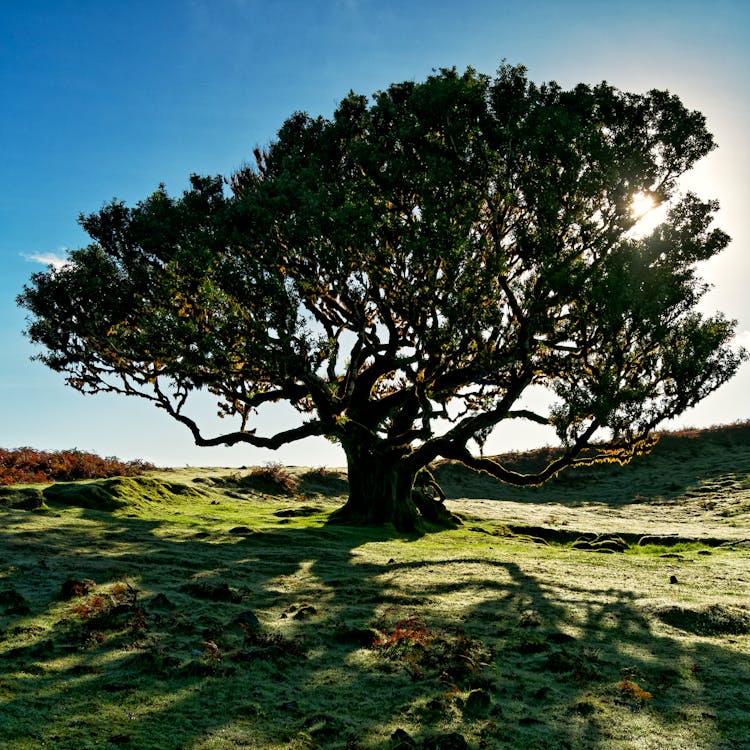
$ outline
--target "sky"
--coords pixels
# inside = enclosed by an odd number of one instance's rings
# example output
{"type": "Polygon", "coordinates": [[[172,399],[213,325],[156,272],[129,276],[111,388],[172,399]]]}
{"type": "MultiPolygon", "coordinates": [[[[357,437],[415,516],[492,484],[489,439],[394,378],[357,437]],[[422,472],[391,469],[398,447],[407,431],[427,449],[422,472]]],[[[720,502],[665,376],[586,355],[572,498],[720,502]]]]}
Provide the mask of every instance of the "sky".
{"type": "MultiPolygon", "coordinates": [[[[733,238],[728,249],[700,269],[713,288],[701,305],[705,312],[720,310],[738,322],[738,341],[750,347],[750,49],[750,4],[743,0],[660,0],[611,3],[557,0],[431,0],[127,0],[7,0],[0,15],[0,143],[0,448],[79,449],[127,459],[142,458],[163,466],[288,464],[314,466],[345,464],[340,448],[322,439],[309,439],[274,452],[248,447],[198,449],[186,429],[142,400],[112,396],[83,396],[65,385],[63,377],[30,358],[36,351],[23,335],[25,314],[14,301],[31,274],[89,240],[77,223],[78,214],[95,212],[114,197],[131,204],[146,197],[162,182],[173,195],[185,190],[190,173],[229,175],[252,157],[252,148],[270,143],[284,119],[297,110],[327,116],[350,90],[369,95],[396,81],[424,79],[434,68],[456,66],[493,74],[502,60],[523,64],[534,82],[555,80],[563,86],[606,81],[625,91],[671,90],[690,108],[703,112],[719,146],[684,179],[684,187],[721,203],[717,224],[733,238]]],[[[750,363],[745,364],[735,378],[669,426],[706,426],[750,419],[750,363]]],[[[486,451],[520,450],[552,442],[549,433],[512,424],[493,435],[486,451]]],[[[260,414],[260,432],[296,424],[293,415],[282,408],[260,414]]],[[[200,421],[222,428],[211,401],[199,401],[195,413],[200,421]]]]}

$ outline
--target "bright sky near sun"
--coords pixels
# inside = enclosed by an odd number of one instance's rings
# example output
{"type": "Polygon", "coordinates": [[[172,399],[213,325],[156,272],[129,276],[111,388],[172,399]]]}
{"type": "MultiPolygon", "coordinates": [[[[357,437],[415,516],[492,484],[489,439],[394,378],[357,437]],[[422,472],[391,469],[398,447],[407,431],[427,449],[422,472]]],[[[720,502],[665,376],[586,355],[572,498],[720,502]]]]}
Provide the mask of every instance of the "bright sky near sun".
{"type": "MultiPolygon", "coordinates": [[[[729,249],[701,270],[713,289],[704,302],[705,311],[720,310],[738,321],[738,339],[750,347],[750,4],[745,0],[633,0],[623,3],[552,0],[415,0],[34,0],[3,2],[0,16],[1,156],[0,237],[0,447],[77,448],[128,459],[140,457],[164,465],[242,465],[274,460],[298,465],[342,465],[343,453],[325,440],[308,440],[273,453],[248,447],[205,449],[194,446],[188,432],[146,403],[121,397],[83,396],[64,385],[63,378],[30,359],[34,349],[21,333],[26,323],[14,300],[31,273],[88,241],[76,222],[79,212],[94,212],[113,197],[132,203],[149,195],[162,181],[173,195],[185,189],[189,173],[228,175],[273,137],[284,119],[297,109],[328,116],[350,89],[367,95],[396,81],[424,79],[436,67],[469,65],[492,75],[502,59],[527,66],[532,81],[557,80],[562,86],[606,81],[624,90],[668,89],[705,115],[720,147],[694,169],[684,184],[702,197],[718,198],[722,206],[717,224],[734,238],[729,249]]],[[[703,426],[750,418],[750,363],[733,380],[679,420],[680,425],[703,426]]],[[[531,447],[551,441],[552,436],[509,423],[486,444],[487,452],[531,447]]],[[[294,420],[284,409],[263,413],[260,431],[269,432],[294,420]]],[[[204,401],[197,408],[205,420],[213,420],[214,406],[204,401]]]]}

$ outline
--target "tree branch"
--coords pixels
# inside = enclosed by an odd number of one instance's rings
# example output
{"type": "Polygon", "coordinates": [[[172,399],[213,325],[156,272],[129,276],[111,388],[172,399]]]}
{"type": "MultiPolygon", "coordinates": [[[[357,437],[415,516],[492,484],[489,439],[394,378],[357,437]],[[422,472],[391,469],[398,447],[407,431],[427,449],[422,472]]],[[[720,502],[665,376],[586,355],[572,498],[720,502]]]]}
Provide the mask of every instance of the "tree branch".
{"type": "Polygon", "coordinates": [[[321,422],[316,420],[304,423],[298,427],[280,432],[270,437],[258,437],[254,431],[237,431],[210,438],[204,437],[195,421],[175,409],[167,397],[162,394],[158,401],[158,405],[170,414],[175,420],[188,427],[193,436],[196,445],[203,447],[209,447],[223,445],[231,446],[240,443],[245,443],[258,447],[276,449],[284,445],[307,437],[327,435],[331,431],[321,422]]]}
{"type": "Polygon", "coordinates": [[[590,426],[582,433],[576,441],[563,455],[549,463],[541,472],[524,474],[510,470],[491,458],[476,457],[464,446],[453,445],[443,450],[442,455],[447,458],[452,458],[459,461],[468,467],[481,473],[485,473],[504,482],[517,486],[534,486],[542,484],[565,468],[572,465],[593,463],[595,459],[585,459],[577,460],[577,456],[588,446],[588,442],[598,428],[598,424],[595,419],[590,426]]]}

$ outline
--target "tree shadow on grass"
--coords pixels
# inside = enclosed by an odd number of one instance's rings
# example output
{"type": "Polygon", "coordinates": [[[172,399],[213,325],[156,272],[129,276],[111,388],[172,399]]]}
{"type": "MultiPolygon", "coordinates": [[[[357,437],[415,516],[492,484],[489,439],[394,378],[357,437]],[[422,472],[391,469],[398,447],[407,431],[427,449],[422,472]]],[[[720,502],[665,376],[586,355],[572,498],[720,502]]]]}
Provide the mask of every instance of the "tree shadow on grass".
{"type": "Polygon", "coordinates": [[[219,748],[238,747],[387,747],[390,735],[398,726],[429,748],[431,735],[461,733],[473,747],[578,748],[628,747],[624,733],[644,730],[679,733],[693,727],[695,748],[737,747],[750,726],[738,713],[750,681],[750,658],[722,640],[671,636],[659,629],[626,588],[577,588],[575,581],[553,584],[539,564],[545,552],[481,546],[482,554],[466,556],[470,541],[450,542],[451,535],[404,539],[385,530],[293,525],[234,531],[218,523],[197,540],[176,525],[93,511],[59,514],[40,535],[33,514],[8,510],[0,535],[4,591],[16,590],[31,612],[3,615],[0,744],[9,749],[39,747],[219,748]],[[69,579],[94,581],[87,596],[59,600],[60,587],[69,579]],[[653,695],[647,700],[621,686],[625,677],[653,695]],[[128,583],[140,593],[131,602],[128,583]]]}

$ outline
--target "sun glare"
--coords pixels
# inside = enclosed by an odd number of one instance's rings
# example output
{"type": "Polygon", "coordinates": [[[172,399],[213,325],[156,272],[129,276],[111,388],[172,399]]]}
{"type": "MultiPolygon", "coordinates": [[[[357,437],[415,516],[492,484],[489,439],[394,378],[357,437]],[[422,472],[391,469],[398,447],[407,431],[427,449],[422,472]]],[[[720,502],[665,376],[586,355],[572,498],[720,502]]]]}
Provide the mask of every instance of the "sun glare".
{"type": "Polygon", "coordinates": [[[649,234],[664,220],[666,207],[659,202],[651,194],[644,192],[638,192],[631,198],[630,211],[631,215],[636,222],[631,232],[632,236],[641,237],[649,234]]]}
{"type": "Polygon", "coordinates": [[[632,215],[636,220],[640,219],[656,207],[657,203],[649,194],[642,192],[638,192],[632,197],[630,210],[632,215]]]}

